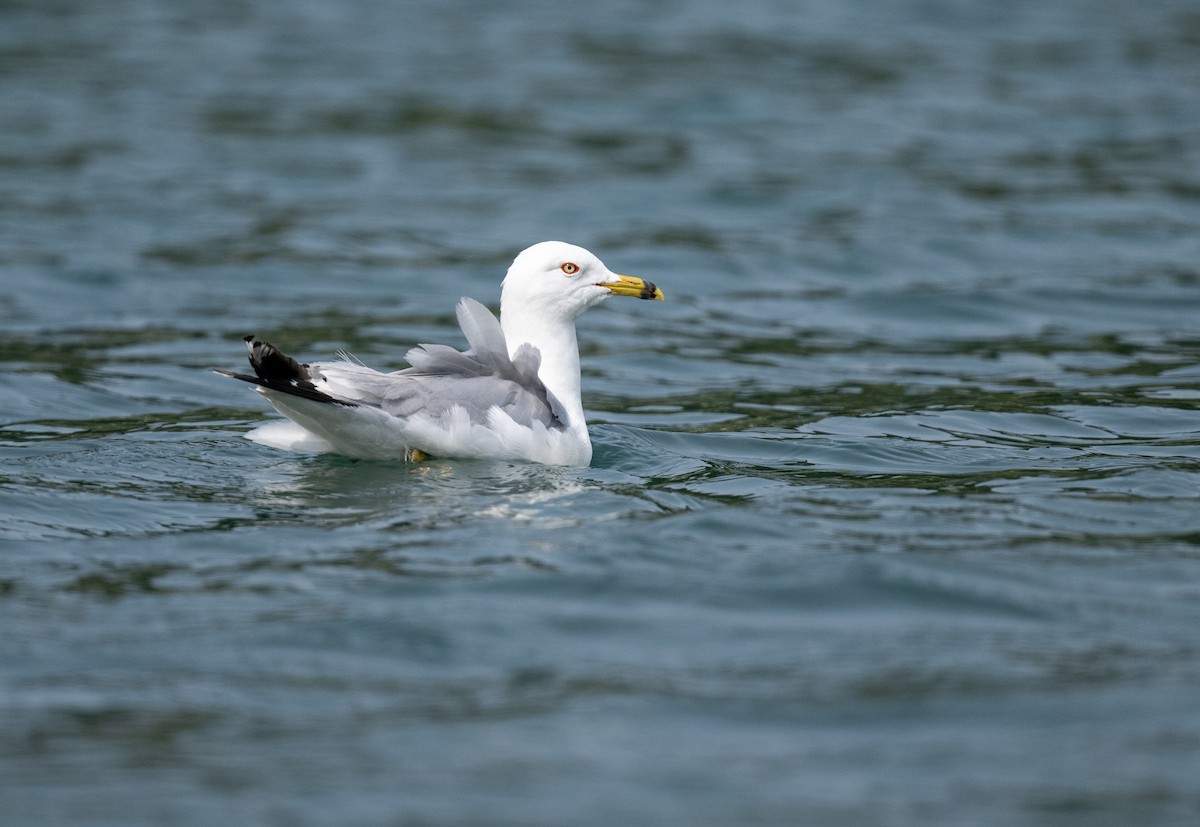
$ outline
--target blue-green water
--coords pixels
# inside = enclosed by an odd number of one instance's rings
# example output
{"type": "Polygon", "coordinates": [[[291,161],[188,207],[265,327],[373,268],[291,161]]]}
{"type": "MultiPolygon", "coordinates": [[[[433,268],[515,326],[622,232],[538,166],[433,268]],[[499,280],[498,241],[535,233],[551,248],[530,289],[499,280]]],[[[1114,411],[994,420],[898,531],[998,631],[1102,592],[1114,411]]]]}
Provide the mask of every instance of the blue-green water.
{"type": "Polygon", "coordinates": [[[0,799],[5,825],[592,825],[629,824],[1193,825],[1200,816],[1200,15],[1194,2],[1043,2],[445,3],[289,0],[192,4],[7,0],[0,4],[0,799]],[[500,275],[517,249],[549,237],[588,245],[615,270],[654,279],[667,303],[612,302],[580,320],[585,392],[597,453],[590,469],[437,460],[421,467],[280,454],[239,438],[269,414],[254,394],[206,369],[240,367],[250,331],[310,360],[346,349],[373,366],[397,368],[413,342],[460,342],[451,308],[464,293],[496,305],[500,275]]]}

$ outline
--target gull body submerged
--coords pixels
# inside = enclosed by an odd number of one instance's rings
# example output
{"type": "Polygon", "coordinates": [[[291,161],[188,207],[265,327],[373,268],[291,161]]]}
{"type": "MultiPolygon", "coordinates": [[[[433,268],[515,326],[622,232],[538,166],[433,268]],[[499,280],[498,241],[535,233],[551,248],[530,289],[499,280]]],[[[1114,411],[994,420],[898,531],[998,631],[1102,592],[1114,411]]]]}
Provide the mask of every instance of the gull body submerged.
{"type": "Polygon", "coordinates": [[[663,292],[651,282],[610,272],[595,255],[578,246],[548,240],[528,248],[516,257],[503,280],[500,320],[478,301],[464,297],[456,307],[458,320],[469,346],[464,352],[445,345],[420,345],[406,354],[411,367],[393,372],[380,372],[348,360],[304,365],[252,336],[246,338],[253,375],[224,371],[217,373],[251,383],[288,421],[267,423],[246,436],[259,443],[292,451],[329,452],[365,459],[418,459],[424,456],[529,460],[548,464],[585,465],[591,461],[592,449],[581,400],[580,367],[574,320],[587,309],[614,295],[662,300],[663,292]]]}

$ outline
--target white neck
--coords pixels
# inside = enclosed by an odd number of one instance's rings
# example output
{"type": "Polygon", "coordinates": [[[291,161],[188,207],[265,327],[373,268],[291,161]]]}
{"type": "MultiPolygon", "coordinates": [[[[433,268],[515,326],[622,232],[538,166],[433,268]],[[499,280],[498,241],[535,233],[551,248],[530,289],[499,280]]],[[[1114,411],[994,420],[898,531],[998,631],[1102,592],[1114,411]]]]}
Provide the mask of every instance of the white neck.
{"type": "Polygon", "coordinates": [[[587,439],[587,430],[581,398],[580,364],[574,320],[554,322],[535,312],[528,312],[522,306],[512,307],[502,307],[501,323],[510,357],[515,355],[516,350],[523,344],[527,343],[537,348],[541,356],[539,377],[560,408],[556,412],[568,428],[587,439]]]}

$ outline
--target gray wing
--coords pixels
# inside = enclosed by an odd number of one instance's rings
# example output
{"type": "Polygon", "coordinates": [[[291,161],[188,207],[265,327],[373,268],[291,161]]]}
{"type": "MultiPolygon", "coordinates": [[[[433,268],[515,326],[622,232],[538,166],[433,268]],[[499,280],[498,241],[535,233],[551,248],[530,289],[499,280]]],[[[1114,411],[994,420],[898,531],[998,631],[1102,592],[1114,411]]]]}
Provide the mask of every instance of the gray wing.
{"type": "Polygon", "coordinates": [[[351,389],[334,395],[349,397],[361,403],[374,405],[399,418],[420,414],[439,416],[455,406],[463,408],[474,422],[486,422],[489,409],[498,406],[521,425],[539,422],[549,427],[563,427],[556,411],[556,403],[539,378],[540,354],[533,346],[523,345],[513,359],[509,357],[503,331],[496,317],[481,303],[464,297],[456,308],[459,323],[468,341],[469,350],[459,351],[450,346],[423,344],[408,351],[407,358],[412,367],[386,375],[352,363],[327,363],[313,366],[332,388],[351,389]]]}

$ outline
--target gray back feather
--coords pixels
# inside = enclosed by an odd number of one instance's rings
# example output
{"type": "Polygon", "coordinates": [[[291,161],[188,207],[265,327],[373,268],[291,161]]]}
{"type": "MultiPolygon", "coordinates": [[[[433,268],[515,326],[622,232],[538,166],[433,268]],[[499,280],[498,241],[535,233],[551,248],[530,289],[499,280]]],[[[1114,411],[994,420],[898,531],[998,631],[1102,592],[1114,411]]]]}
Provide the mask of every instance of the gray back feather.
{"type": "Polygon", "coordinates": [[[399,418],[421,413],[437,416],[457,404],[465,409],[473,421],[484,422],[491,407],[500,407],[518,423],[526,425],[536,421],[551,427],[563,427],[555,411],[555,404],[538,376],[541,358],[537,349],[525,343],[519,348],[514,359],[510,359],[502,328],[494,315],[482,303],[464,297],[457,306],[458,321],[469,344],[468,351],[459,351],[449,346],[424,344],[410,350],[407,355],[411,368],[383,375],[369,389],[380,407],[399,418]]]}

